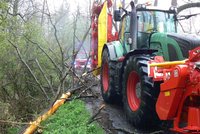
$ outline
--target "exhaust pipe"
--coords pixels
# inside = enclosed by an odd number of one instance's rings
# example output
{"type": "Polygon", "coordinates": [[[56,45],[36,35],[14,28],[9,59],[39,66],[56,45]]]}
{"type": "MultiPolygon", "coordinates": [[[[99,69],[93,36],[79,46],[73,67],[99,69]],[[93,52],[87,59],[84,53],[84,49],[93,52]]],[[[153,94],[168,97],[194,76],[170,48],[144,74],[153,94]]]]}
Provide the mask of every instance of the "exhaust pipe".
{"type": "Polygon", "coordinates": [[[131,19],[130,22],[131,20],[130,25],[130,34],[132,42],[130,48],[132,50],[137,49],[137,16],[136,9],[135,5],[133,1],[130,2],[131,8],[131,14],[130,15],[131,19]]]}

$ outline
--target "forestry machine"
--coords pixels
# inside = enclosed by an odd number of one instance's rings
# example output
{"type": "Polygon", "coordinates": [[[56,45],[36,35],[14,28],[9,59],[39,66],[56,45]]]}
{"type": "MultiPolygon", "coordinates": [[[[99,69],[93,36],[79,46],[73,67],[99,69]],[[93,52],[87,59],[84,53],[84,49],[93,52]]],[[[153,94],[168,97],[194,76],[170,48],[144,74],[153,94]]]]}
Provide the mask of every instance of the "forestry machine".
{"type": "Polygon", "coordinates": [[[128,120],[138,129],[150,129],[157,126],[163,122],[173,122],[171,126],[171,130],[181,133],[200,133],[200,46],[200,40],[192,36],[177,33],[177,19],[176,8],[170,8],[169,10],[159,9],[155,7],[149,7],[144,4],[139,4],[135,6],[134,2],[130,2],[131,12],[123,8],[114,11],[114,18],[110,12],[113,5],[112,0],[107,0],[101,4],[96,1],[94,2],[92,10],[92,54],[92,67],[95,69],[94,74],[96,75],[100,74],[101,80],[101,90],[104,101],[108,103],[123,103],[124,110],[128,120]]]}

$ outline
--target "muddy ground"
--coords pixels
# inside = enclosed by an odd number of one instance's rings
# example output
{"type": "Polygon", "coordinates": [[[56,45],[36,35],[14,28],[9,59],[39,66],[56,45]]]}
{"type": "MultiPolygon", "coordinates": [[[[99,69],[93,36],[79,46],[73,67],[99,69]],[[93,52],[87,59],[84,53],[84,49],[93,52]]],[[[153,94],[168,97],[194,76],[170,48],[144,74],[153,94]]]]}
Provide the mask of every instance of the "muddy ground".
{"type": "Polygon", "coordinates": [[[148,132],[140,131],[136,129],[127,122],[125,115],[123,111],[123,106],[121,105],[113,105],[107,104],[104,102],[100,92],[100,87],[99,85],[92,88],[93,94],[94,92],[97,96],[98,97],[91,98],[87,98],[83,99],[86,103],[87,109],[90,111],[91,115],[95,115],[99,110],[98,110],[104,103],[105,105],[105,106],[100,112],[97,116],[97,121],[102,127],[105,130],[106,134],[146,134],[173,134],[173,133],[167,130],[168,131],[162,129],[158,129],[154,131],[148,132]]]}

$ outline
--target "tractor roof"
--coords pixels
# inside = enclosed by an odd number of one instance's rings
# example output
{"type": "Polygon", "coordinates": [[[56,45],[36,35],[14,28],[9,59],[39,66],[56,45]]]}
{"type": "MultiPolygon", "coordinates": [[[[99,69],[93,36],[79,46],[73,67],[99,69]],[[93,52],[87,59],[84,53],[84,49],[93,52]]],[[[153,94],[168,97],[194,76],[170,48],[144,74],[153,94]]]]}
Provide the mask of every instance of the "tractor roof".
{"type": "Polygon", "coordinates": [[[138,4],[136,7],[137,11],[158,11],[172,13],[176,13],[176,9],[177,10],[175,7],[165,8],[161,8],[153,6],[146,6],[142,4],[138,4]]]}

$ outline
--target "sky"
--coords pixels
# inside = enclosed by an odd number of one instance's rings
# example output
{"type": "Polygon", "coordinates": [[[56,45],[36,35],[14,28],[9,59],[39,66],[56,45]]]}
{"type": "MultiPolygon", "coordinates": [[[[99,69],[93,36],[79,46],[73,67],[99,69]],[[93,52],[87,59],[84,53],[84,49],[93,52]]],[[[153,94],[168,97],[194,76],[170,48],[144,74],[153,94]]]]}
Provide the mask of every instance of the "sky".
{"type": "MultiPolygon", "coordinates": [[[[53,12],[59,9],[60,6],[62,5],[63,1],[67,1],[67,3],[69,3],[71,15],[72,14],[76,11],[78,5],[80,6],[81,12],[82,13],[83,13],[87,10],[89,5],[89,1],[94,1],[92,0],[47,0],[49,7],[51,11],[52,12],[53,12]]],[[[158,7],[162,9],[169,9],[171,4],[171,0],[158,0],[158,7]]],[[[153,4],[155,0],[138,0],[138,3],[146,3],[147,1],[152,3],[153,4]]],[[[189,0],[178,0],[178,6],[182,5],[183,4],[189,0]]],[[[199,21],[200,20],[196,21],[192,21],[195,22],[194,26],[198,25],[199,21]]],[[[126,3],[129,4],[131,0],[125,0],[126,3]]],[[[189,14],[187,10],[186,13],[184,11],[183,14],[189,14]]],[[[200,1],[198,0],[191,0],[194,1],[200,1]]],[[[119,1],[121,0],[116,0],[119,1]]],[[[198,12],[199,14],[199,9],[198,12]]],[[[105,0],[101,0],[103,1],[105,0]]]]}
{"type": "Polygon", "coordinates": [[[77,11],[76,10],[78,5],[82,8],[89,6],[87,5],[87,1],[89,0],[47,0],[50,10],[53,11],[60,9],[59,8],[63,3],[63,1],[68,1],[66,2],[70,4],[70,8],[71,12],[77,11]]]}
{"type": "MultiPolygon", "coordinates": [[[[67,1],[70,5],[71,12],[74,12],[77,8],[78,4],[81,8],[81,9],[85,9],[89,6],[88,3],[90,0],[48,0],[47,1],[49,5],[49,7],[51,11],[55,11],[56,9],[60,9],[58,8],[62,5],[63,1],[67,1]]],[[[167,10],[170,6],[171,2],[171,0],[158,0],[158,7],[163,8],[167,8],[167,10]]],[[[153,4],[155,0],[138,0],[138,4],[139,3],[151,2],[153,4]]],[[[189,1],[187,0],[178,0],[178,4],[181,5],[183,4],[183,1],[189,1]]],[[[124,0],[127,2],[125,3],[130,3],[131,0],[124,0]]],[[[91,0],[91,1],[95,1],[93,0],[91,0]]],[[[116,0],[119,1],[121,0],[116,0]]],[[[194,1],[195,1],[195,0],[191,0],[194,1]]],[[[105,0],[101,0],[103,1],[105,0]]],[[[196,0],[197,1],[199,0],[196,0]]]]}
{"type": "MultiPolygon", "coordinates": [[[[57,9],[60,9],[58,8],[62,5],[63,1],[67,1],[70,5],[70,8],[71,12],[74,12],[77,8],[78,5],[83,9],[87,8],[89,6],[88,4],[89,0],[47,0],[50,10],[53,11],[57,9]]],[[[172,1],[168,0],[158,0],[158,6],[162,8],[169,8],[170,6],[170,2],[172,1]]],[[[141,3],[144,3],[148,1],[152,1],[150,2],[154,3],[154,0],[138,0],[140,4],[141,3]]],[[[126,0],[126,3],[130,3],[131,0],[126,0]]]]}

